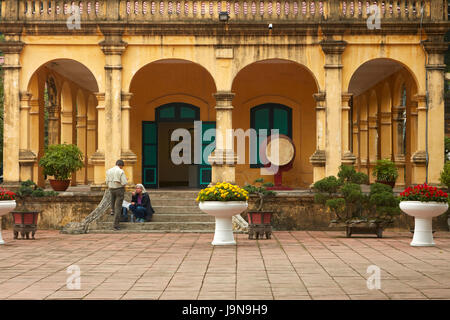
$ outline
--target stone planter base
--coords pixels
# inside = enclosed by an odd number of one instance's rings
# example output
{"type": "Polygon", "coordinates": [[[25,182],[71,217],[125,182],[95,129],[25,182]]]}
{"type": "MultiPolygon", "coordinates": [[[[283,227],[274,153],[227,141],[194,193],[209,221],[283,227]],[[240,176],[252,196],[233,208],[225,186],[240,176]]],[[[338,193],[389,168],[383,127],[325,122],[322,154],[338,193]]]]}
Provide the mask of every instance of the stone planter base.
{"type": "Polygon", "coordinates": [[[391,221],[381,222],[360,221],[362,222],[331,222],[329,226],[332,227],[345,227],[346,233],[346,237],[350,237],[354,234],[375,234],[378,238],[382,238],[382,234],[384,230],[388,225],[392,223],[391,221]]]}
{"type": "Polygon", "coordinates": [[[34,236],[37,230],[37,226],[39,211],[15,211],[11,212],[13,216],[14,226],[14,239],[18,239],[19,232],[22,240],[26,238],[28,241],[30,238],[30,232],[31,234],[31,240],[35,240],[34,236]]]}
{"type": "Polygon", "coordinates": [[[232,216],[240,213],[247,209],[249,203],[242,201],[206,201],[198,203],[200,210],[210,215],[214,216],[216,221],[214,238],[211,245],[235,245],[236,243],[234,239],[233,233],[232,216]]]}

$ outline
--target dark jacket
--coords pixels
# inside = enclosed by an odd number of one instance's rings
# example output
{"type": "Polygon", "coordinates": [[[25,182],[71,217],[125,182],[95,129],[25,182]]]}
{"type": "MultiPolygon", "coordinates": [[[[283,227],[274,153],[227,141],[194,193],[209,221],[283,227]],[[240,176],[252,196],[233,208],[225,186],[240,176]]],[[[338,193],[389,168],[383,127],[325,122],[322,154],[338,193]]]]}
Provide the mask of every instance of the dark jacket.
{"type": "MultiPolygon", "coordinates": [[[[142,199],[141,204],[145,209],[146,207],[146,217],[150,217],[154,212],[154,210],[152,207],[150,198],[147,192],[142,194],[142,199]]],[[[132,195],[132,199],[131,202],[134,202],[136,206],[137,204],[138,206],[138,196],[139,195],[136,194],[132,195]]]]}

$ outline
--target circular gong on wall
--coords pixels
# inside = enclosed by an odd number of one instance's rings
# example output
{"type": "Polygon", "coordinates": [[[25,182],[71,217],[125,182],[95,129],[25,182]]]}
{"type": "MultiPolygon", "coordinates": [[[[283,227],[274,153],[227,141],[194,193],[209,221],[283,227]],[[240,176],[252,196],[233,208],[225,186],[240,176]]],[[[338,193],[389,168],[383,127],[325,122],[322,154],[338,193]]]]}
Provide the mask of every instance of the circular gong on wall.
{"type": "Polygon", "coordinates": [[[276,135],[269,137],[266,147],[265,153],[267,158],[269,162],[279,167],[282,167],[289,164],[293,160],[295,156],[295,148],[290,138],[284,135],[276,135]],[[278,143],[278,150],[279,150],[278,154],[273,154],[272,156],[272,151],[276,151],[276,143],[278,143]]]}

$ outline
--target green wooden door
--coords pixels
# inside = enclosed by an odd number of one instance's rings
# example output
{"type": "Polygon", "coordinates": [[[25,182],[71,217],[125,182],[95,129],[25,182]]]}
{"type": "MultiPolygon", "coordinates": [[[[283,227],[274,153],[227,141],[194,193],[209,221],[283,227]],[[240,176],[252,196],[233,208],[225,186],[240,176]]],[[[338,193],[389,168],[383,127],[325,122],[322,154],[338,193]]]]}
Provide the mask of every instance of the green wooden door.
{"type": "Polygon", "coordinates": [[[271,135],[271,130],[275,129],[279,130],[279,134],[282,134],[292,138],[292,112],[291,108],[280,104],[268,103],[269,104],[264,104],[251,108],[250,123],[251,128],[255,129],[257,133],[257,137],[256,141],[251,141],[251,149],[252,151],[250,157],[252,163],[250,167],[255,168],[262,167],[263,165],[260,158],[260,145],[267,137],[271,135]],[[266,134],[264,136],[260,130],[265,130],[266,134]]]}
{"type": "Polygon", "coordinates": [[[203,156],[206,151],[208,155],[214,150],[215,144],[215,136],[208,135],[210,136],[205,136],[206,130],[211,129],[216,129],[216,122],[202,122],[201,139],[202,162],[198,166],[199,188],[206,188],[211,181],[212,172],[212,168],[210,164],[207,160],[207,156],[203,156]],[[213,148],[209,145],[213,142],[213,148]]]}
{"type": "Polygon", "coordinates": [[[158,136],[157,123],[153,121],[142,121],[142,145],[143,149],[142,164],[142,168],[143,176],[142,174],[143,185],[147,188],[158,188],[158,136]]]}

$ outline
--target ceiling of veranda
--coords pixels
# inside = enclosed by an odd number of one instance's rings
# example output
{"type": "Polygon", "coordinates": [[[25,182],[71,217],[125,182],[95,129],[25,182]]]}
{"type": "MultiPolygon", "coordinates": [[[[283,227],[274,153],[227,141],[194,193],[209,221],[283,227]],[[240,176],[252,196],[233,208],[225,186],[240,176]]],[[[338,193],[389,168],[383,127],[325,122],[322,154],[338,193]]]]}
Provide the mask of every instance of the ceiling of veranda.
{"type": "Polygon", "coordinates": [[[89,91],[93,92],[97,92],[98,88],[96,80],[92,73],[85,66],[78,62],[73,60],[63,59],[60,59],[49,62],[47,65],[48,68],[69,79],[81,87],[89,91]]]}
{"type": "Polygon", "coordinates": [[[350,83],[349,88],[349,92],[356,96],[361,94],[375,85],[384,79],[403,68],[405,68],[397,62],[387,59],[377,59],[368,62],[359,67],[352,77],[350,83]]]}

